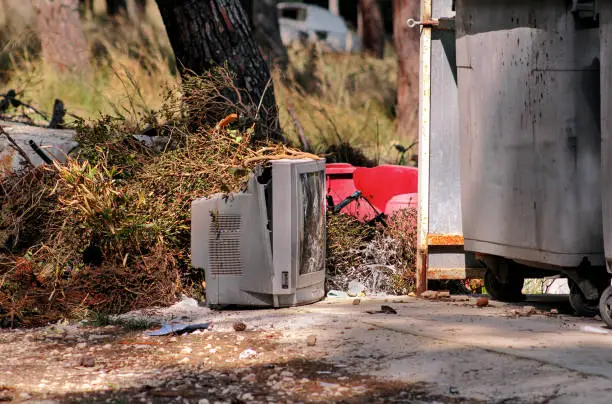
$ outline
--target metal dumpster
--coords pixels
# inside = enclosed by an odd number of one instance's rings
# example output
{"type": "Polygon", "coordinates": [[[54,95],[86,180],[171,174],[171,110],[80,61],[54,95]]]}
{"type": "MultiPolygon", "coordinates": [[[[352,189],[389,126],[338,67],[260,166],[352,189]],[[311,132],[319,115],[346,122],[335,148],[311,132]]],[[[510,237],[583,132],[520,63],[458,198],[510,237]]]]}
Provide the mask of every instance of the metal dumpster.
{"type": "MultiPolygon", "coordinates": [[[[608,271],[612,271],[612,114],[612,59],[612,1],[601,1],[598,5],[599,9],[601,52],[601,103],[602,171],[602,200],[605,256],[608,271]]],[[[608,326],[612,327],[612,287],[608,286],[601,297],[599,307],[602,319],[606,322],[608,326]]]]}
{"type": "Polygon", "coordinates": [[[587,2],[559,0],[522,1],[508,0],[456,0],[457,58],[460,114],[462,218],[466,250],[475,252],[488,269],[485,275],[485,286],[490,293],[501,300],[519,300],[524,276],[544,276],[553,270],[569,277],[572,292],[569,300],[580,314],[596,314],[598,299],[605,281],[601,211],[600,168],[599,29],[592,9],[589,15],[587,2]]]}

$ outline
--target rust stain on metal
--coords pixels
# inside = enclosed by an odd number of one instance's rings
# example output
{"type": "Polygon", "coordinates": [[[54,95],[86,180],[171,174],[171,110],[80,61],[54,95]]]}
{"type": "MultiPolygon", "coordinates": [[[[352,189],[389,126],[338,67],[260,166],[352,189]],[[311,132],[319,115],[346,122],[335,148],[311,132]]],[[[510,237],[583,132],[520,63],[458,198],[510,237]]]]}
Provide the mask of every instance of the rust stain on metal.
{"type": "Polygon", "coordinates": [[[485,270],[482,268],[427,268],[427,275],[428,279],[445,280],[459,280],[471,278],[483,278],[485,270]]]}
{"type": "Polygon", "coordinates": [[[464,237],[460,235],[431,234],[428,234],[427,241],[429,246],[463,246],[464,242],[464,237]]]}
{"type": "Polygon", "coordinates": [[[417,296],[419,296],[428,289],[427,286],[428,273],[427,269],[428,265],[428,250],[426,249],[422,250],[418,250],[417,259],[416,284],[416,292],[417,296]]]}

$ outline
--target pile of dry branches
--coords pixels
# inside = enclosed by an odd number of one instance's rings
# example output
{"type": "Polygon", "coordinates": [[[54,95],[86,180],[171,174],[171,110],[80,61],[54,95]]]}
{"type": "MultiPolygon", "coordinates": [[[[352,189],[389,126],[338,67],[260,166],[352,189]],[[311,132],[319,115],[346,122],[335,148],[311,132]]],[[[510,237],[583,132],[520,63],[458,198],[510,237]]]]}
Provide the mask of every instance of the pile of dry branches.
{"type": "Polygon", "coordinates": [[[353,280],[361,282],[366,288],[369,293],[406,294],[413,290],[415,281],[416,247],[416,211],[412,209],[406,209],[395,213],[387,222],[389,227],[380,226],[368,227],[350,216],[342,215],[329,215],[327,223],[328,227],[327,272],[326,285],[328,289],[346,290],[349,282],[353,280]]]}
{"type": "MultiPolygon", "coordinates": [[[[45,323],[63,317],[85,316],[94,312],[115,313],[174,301],[181,292],[197,295],[202,293],[203,273],[190,269],[190,205],[195,198],[215,194],[243,190],[254,167],[273,159],[317,157],[285,146],[253,141],[257,121],[241,118],[233,111],[214,124],[204,120],[194,127],[194,121],[180,106],[186,101],[176,92],[171,94],[164,110],[146,119],[150,131],[166,139],[166,146],[161,150],[137,140],[132,134],[138,130],[123,120],[106,117],[90,124],[80,123],[77,130],[80,150],[64,164],[59,163],[25,170],[3,178],[0,191],[0,322],[5,325],[45,323]]],[[[204,94],[200,94],[201,102],[211,104],[204,94]]],[[[199,110],[192,97],[190,108],[199,110]]],[[[200,82],[200,89],[212,84],[200,82]]],[[[210,97],[219,97],[214,91],[210,97]]]]}

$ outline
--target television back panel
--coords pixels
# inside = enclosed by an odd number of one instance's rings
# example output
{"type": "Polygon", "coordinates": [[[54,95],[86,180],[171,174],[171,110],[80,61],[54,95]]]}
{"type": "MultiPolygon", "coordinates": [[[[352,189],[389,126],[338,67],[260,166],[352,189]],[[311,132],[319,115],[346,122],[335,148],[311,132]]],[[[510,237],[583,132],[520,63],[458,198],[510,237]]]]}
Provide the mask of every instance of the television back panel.
{"type": "Polygon", "coordinates": [[[272,162],[272,180],[267,184],[260,184],[255,176],[250,180],[247,192],[227,196],[219,195],[206,199],[198,199],[192,203],[192,262],[194,267],[205,269],[207,302],[209,306],[289,306],[317,301],[324,297],[325,263],[325,161],[301,160],[280,160],[272,162]],[[266,191],[271,202],[266,200],[266,191]]]}

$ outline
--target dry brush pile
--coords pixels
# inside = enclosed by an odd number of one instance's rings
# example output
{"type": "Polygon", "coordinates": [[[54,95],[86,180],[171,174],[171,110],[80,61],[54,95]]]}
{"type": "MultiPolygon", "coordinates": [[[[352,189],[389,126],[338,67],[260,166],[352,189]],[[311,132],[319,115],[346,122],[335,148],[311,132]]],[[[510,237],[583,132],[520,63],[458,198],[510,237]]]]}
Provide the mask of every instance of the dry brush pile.
{"type": "MultiPolygon", "coordinates": [[[[252,141],[257,129],[257,112],[247,105],[232,102],[233,77],[222,68],[205,76],[184,80],[180,87],[169,90],[160,109],[140,116],[139,122],[107,116],[91,122],[78,121],[76,125],[79,148],[67,162],[26,169],[3,178],[0,185],[0,326],[37,325],[64,318],[82,318],[95,314],[118,313],[140,308],[173,303],[182,292],[200,298],[205,296],[203,271],[192,269],[190,263],[190,206],[193,199],[221,192],[226,193],[243,189],[254,166],[278,158],[318,157],[285,146],[252,141]],[[133,134],[144,132],[164,141],[155,145],[144,143],[133,134]]],[[[415,216],[413,211],[404,211],[389,220],[388,228],[366,226],[342,214],[328,217],[328,288],[345,289],[350,280],[360,280],[372,291],[406,293],[413,287],[415,216]]]]}
{"type": "Polygon", "coordinates": [[[381,225],[373,226],[366,226],[349,215],[329,215],[328,220],[327,272],[326,285],[327,289],[346,290],[349,282],[353,280],[361,282],[366,288],[369,293],[407,294],[413,290],[415,285],[416,245],[416,224],[417,212],[413,209],[405,209],[397,212],[387,220],[387,228],[381,225]]]}
{"type": "Polygon", "coordinates": [[[81,122],[76,130],[80,149],[64,164],[58,163],[22,171],[4,178],[0,190],[0,246],[0,321],[4,326],[17,324],[34,325],[65,317],[84,317],[94,312],[116,313],[147,306],[172,303],[182,291],[195,295],[202,293],[203,274],[190,268],[190,203],[197,197],[243,189],[254,166],[276,158],[315,157],[284,146],[251,141],[257,123],[246,116],[239,118],[234,111],[241,110],[241,106],[227,104],[224,110],[219,96],[232,90],[232,77],[219,71],[207,76],[186,80],[179,91],[171,91],[161,110],[143,118],[141,125],[148,124],[147,132],[156,134],[167,141],[161,149],[144,144],[132,135],[140,130],[123,120],[106,117],[88,124],[81,122]],[[194,121],[188,110],[206,110],[215,112],[194,121]],[[211,82],[216,90],[211,92],[211,82]]]}

